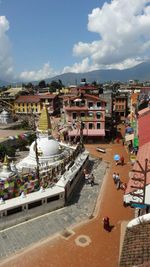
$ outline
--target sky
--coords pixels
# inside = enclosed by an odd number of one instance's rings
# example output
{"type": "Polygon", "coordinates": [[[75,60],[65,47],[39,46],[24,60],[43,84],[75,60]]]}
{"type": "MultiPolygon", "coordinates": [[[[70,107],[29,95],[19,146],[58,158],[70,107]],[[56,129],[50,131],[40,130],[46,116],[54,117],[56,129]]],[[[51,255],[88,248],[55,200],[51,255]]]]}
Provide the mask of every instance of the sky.
{"type": "Polygon", "coordinates": [[[29,82],[53,77],[62,73],[73,72],[77,73],[90,71],[98,69],[110,69],[114,68],[121,69],[132,67],[142,62],[150,59],[150,0],[75,0],[0,0],[0,80],[12,82],[17,81],[29,82]]]}

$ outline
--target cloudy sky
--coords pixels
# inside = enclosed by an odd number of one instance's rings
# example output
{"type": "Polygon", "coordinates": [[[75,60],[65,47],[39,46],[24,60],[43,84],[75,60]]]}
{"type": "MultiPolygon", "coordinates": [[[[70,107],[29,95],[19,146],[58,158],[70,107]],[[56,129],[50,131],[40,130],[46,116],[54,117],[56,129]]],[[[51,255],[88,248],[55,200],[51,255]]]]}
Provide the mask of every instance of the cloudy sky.
{"type": "Polygon", "coordinates": [[[66,72],[85,72],[97,69],[106,69],[115,68],[122,69],[131,67],[144,61],[150,59],[150,1],[146,0],[110,0],[106,1],[102,0],[75,0],[77,1],[66,0],[0,0],[0,79],[7,81],[16,81],[21,80],[25,82],[44,79],[66,72]]]}

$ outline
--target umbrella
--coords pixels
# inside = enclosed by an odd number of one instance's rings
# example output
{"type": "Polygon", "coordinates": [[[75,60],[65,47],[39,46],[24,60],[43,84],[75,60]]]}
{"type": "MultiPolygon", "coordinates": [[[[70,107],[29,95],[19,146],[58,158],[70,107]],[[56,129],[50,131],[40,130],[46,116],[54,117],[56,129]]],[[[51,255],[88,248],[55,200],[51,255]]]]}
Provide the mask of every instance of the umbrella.
{"type": "Polygon", "coordinates": [[[116,155],[115,153],[114,158],[115,161],[119,161],[120,159],[120,157],[117,153],[116,155]]]}
{"type": "Polygon", "coordinates": [[[132,127],[127,127],[126,129],[126,133],[133,133],[133,131],[134,131],[132,127]]]}

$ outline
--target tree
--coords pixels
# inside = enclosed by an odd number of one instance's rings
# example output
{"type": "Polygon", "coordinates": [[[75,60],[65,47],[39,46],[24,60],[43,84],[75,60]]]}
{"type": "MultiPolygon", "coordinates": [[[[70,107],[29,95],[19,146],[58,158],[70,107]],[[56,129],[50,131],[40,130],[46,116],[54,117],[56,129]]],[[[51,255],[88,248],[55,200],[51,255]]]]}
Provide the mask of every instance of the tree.
{"type": "Polygon", "coordinates": [[[16,149],[14,147],[10,146],[9,145],[6,149],[6,155],[10,157],[15,157],[15,155],[16,149]]]}
{"type": "Polygon", "coordinates": [[[6,153],[6,147],[2,144],[0,144],[0,159],[2,160],[4,157],[6,153]]]}
{"type": "Polygon", "coordinates": [[[97,86],[97,82],[95,81],[93,81],[92,84],[93,86],[97,86]]]}
{"type": "Polygon", "coordinates": [[[46,86],[45,80],[41,80],[38,85],[40,88],[45,88],[46,86]]]}

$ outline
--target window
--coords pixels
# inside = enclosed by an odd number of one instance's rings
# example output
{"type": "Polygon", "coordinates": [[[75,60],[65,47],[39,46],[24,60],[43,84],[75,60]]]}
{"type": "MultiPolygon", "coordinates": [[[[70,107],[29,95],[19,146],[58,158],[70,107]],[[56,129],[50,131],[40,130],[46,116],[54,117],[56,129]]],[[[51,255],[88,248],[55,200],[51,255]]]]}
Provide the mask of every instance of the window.
{"type": "Polygon", "coordinates": [[[81,115],[81,117],[85,117],[85,113],[82,112],[81,115]]]}
{"type": "Polygon", "coordinates": [[[25,112],[25,109],[23,107],[22,111],[25,112]]]}
{"type": "Polygon", "coordinates": [[[47,198],[47,203],[54,201],[59,200],[59,195],[57,195],[47,198]]]}
{"type": "Polygon", "coordinates": [[[97,129],[100,129],[101,128],[101,124],[99,123],[97,123],[97,129]]]}
{"type": "Polygon", "coordinates": [[[30,203],[28,205],[28,209],[31,209],[39,206],[42,205],[42,201],[40,200],[38,201],[34,201],[36,202],[30,203]]]}
{"type": "Polygon", "coordinates": [[[20,112],[20,108],[18,108],[18,112],[20,112]]]}
{"type": "Polygon", "coordinates": [[[102,115],[102,113],[101,112],[97,112],[96,115],[97,119],[100,119],[102,115]]]}
{"type": "Polygon", "coordinates": [[[93,129],[93,123],[89,123],[89,129],[93,129]]]}
{"type": "Polygon", "coordinates": [[[93,102],[89,102],[88,105],[89,109],[91,107],[93,107],[93,102]]]}
{"type": "Polygon", "coordinates": [[[73,113],[72,115],[73,119],[76,119],[77,117],[77,113],[73,113]]]}
{"type": "Polygon", "coordinates": [[[101,102],[97,102],[97,107],[101,107],[101,102]]]}
{"type": "Polygon", "coordinates": [[[83,99],[81,102],[81,106],[85,106],[85,101],[83,99]]]}
{"type": "Polygon", "coordinates": [[[89,112],[88,115],[89,117],[93,118],[94,115],[93,112],[89,112]]]}
{"type": "Polygon", "coordinates": [[[13,208],[9,210],[7,210],[7,214],[8,216],[13,214],[16,213],[23,211],[22,210],[22,206],[18,206],[20,207],[13,208]]]}

